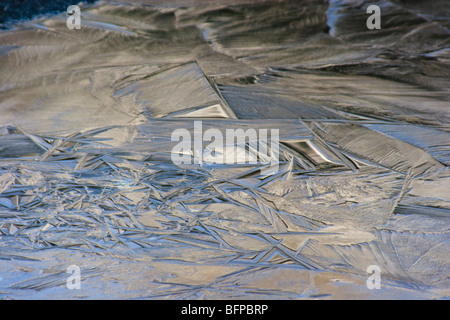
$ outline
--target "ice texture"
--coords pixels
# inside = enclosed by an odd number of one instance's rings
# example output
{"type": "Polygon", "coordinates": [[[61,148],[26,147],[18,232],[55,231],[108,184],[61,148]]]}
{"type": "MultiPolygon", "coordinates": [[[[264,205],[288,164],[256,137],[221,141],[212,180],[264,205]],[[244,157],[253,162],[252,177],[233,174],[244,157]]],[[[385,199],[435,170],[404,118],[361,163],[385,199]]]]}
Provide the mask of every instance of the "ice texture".
{"type": "Polygon", "coordinates": [[[22,21],[0,31],[0,299],[133,299],[444,299],[450,296],[450,107],[449,103],[450,49],[450,14],[447,1],[273,1],[231,0],[194,1],[130,0],[125,3],[104,1],[81,5],[81,30],[66,28],[67,13],[52,14],[22,21]],[[174,164],[170,157],[175,144],[170,135],[177,129],[194,130],[194,121],[201,121],[204,129],[213,128],[225,133],[228,128],[280,129],[280,163],[277,173],[261,175],[264,164],[174,164]],[[381,9],[381,29],[367,30],[367,5],[378,4],[381,9]],[[73,265],[81,267],[81,290],[67,289],[67,267],[73,265]],[[365,286],[371,264],[381,269],[381,289],[370,290],[365,286]]]}

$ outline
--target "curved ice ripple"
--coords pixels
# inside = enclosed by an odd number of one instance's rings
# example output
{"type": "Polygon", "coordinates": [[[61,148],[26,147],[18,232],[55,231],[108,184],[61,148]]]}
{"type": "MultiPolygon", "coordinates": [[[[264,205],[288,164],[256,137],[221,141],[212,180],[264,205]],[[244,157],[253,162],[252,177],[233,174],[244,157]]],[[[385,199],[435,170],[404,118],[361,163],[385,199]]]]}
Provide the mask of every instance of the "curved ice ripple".
{"type": "MultiPolygon", "coordinates": [[[[448,99],[449,51],[449,14],[445,1],[418,1],[411,5],[398,1],[382,1],[382,30],[365,30],[367,1],[308,1],[260,2],[247,0],[167,2],[154,0],[126,4],[102,2],[82,7],[82,30],[67,30],[64,14],[24,21],[0,33],[0,296],[6,298],[270,298],[445,298],[449,296],[450,135],[448,99]],[[173,130],[182,128],[193,130],[193,120],[202,120],[203,127],[224,131],[228,128],[280,129],[280,164],[276,174],[261,175],[262,163],[240,165],[212,164],[175,165],[171,160],[173,130]],[[81,266],[83,290],[66,289],[67,266],[81,266]],[[367,290],[367,266],[378,265],[383,273],[381,290],[367,290]]],[[[205,156],[211,152],[203,143],[205,156]]]]}

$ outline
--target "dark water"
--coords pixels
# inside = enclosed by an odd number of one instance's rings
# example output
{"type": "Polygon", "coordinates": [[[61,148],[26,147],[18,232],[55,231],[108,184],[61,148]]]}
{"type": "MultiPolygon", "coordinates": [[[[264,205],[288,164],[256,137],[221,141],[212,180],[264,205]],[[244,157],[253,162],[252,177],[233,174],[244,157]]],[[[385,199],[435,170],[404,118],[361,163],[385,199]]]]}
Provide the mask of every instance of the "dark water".
{"type": "MultiPolygon", "coordinates": [[[[449,298],[449,226],[450,208],[449,9],[446,1],[167,1],[154,1],[81,3],[81,30],[66,28],[66,2],[55,1],[36,7],[38,2],[25,2],[22,8],[2,5],[1,23],[9,22],[8,29],[0,30],[0,298],[61,298],[276,299],[449,298]],[[194,130],[194,121],[202,121],[203,130],[216,129],[225,134],[227,129],[280,129],[280,166],[270,175],[260,174],[267,164],[233,165],[229,164],[177,165],[172,160],[172,133],[178,129],[194,130]],[[366,8],[370,3],[381,6],[381,29],[368,30],[366,8]],[[81,289],[67,289],[67,267],[77,265],[81,272],[81,289]],[[381,290],[366,287],[369,265],[381,269],[381,290]]],[[[203,143],[205,159],[214,153],[203,143]]],[[[251,142],[241,152],[251,153],[251,142]]]]}

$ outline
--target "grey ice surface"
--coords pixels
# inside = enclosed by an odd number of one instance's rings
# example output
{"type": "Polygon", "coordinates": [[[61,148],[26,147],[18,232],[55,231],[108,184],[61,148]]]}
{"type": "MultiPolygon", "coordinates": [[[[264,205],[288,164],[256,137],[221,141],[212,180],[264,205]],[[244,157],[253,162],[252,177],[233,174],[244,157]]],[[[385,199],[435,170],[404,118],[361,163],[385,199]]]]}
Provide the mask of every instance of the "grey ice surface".
{"type": "Polygon", "coordinates": [[[0,31],[0,299],[305,299],[445,299],[450,297],[450,114],[449,94],[450,62],[450,13],[447,1],[263,1],[241,0],[186,1],[128,0],[81,5],[81,30],[69,30],[66,25],[67,14],[40,17],[0,31]],[[279,128],[281,144],[279,172],[261,176],[261,165],[175,165],[171,160],[171,133],[178,128],[193,129],[194,120],[203,120],[203,127],[224,131],[228,128],[279,128]],[[367,5],[378,4],[382,11],[380,31],[366,29],[367,5]],[[67,289],[67,267],[75,264],[81,268],[81,290],[67,289]],[[381,271],[381,289],[367,289],[368,266],[377,265],[381,271]]]}

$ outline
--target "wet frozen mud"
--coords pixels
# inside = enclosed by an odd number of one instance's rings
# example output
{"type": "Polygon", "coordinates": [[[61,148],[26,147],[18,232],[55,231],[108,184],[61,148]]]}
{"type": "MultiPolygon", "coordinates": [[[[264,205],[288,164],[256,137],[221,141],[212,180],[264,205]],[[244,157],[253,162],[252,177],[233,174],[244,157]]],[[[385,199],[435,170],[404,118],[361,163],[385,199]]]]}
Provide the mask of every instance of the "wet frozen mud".
{"type": "MultiPolygon", "coordinates": [[[[449,298],[450,293],[449,236],[450,206],[449,9],[447,1],[250,1],[145,1],[131,0],[127,3],[103,1],[81,5],[81,30],[66,28],[67,13],[38,16],[0,30],[0,299],[52,299],[69,298],[112,299],[395,299],[449,298]],[[202,121],[203,129],[279,129],[280,162],[276,171],[262,175],[265,164],[175,164],[171,157],[175,143],[170,135],[181,127],[192,133],[195,121],[202,121]],[[381,29],[368,30],[366,8],[371,3],[381,7],[381,29]],[[381,289],[367,288],[368,267],[379,267],[381,289]],[[68,289],[69,265],[79,267],[81,289],[68,289]]],[[[205,142],[192,135],[204,157],[209,155],[205,142]]]]}

